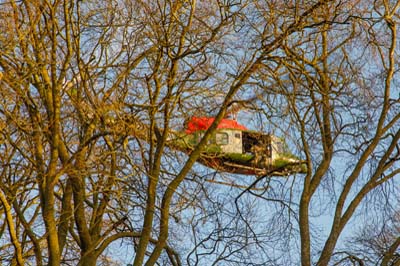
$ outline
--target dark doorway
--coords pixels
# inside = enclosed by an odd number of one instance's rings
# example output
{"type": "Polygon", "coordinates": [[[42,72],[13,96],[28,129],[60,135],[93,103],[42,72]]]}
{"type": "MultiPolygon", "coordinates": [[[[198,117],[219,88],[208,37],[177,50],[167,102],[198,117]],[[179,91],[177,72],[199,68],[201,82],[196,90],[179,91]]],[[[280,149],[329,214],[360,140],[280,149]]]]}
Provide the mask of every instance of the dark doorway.
{"type": "Polygon", "coordinates": [[[247,153],[257,155],[254,153],[263,153],[263,155],[269,158],[271,158],[272,154],[271,153],[271,136],[268,134],[259,133],[257,132],[243,131],[242,133],[242,137],[243,153],[247,153]]]}

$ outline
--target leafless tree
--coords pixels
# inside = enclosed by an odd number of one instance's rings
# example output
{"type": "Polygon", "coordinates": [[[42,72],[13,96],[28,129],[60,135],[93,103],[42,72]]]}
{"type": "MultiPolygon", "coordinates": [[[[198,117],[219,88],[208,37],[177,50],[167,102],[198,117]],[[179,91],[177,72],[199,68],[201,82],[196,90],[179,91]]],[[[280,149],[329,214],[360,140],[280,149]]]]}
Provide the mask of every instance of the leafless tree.
{"type": "Polygon", "coordinates": [[[399,215],[396,211],[386,217],[375,217],[366,222],[359,230],[359,231],[350,236],[349,244],[346,249],[346,251],[339,251],[334,254],[337,262],[336,265],[344,264],[346,261],[350,266],[352,262],[355,265],[378,265],[391,266],[398,265],[400,262],[399,250],[400,252],[399,223],[399,215]]]}
{"type": "MultiPolygon", "coordinates": [[[[367,209],[377,203],[383,206],[394,206],[398,197],[399,158],[399,97],[396,85],[398,68],[395,60],[398,55],[397,41],[399,1],[373,1],[369,3],[356,1],[343,1],[327,5],[324,10],[315,15],[313,19],[326,22],[317,27],[308,28],[283,44],[281,53],[277,53],[259,73],[257,79],[260,89],[256,91],[254,97],[269,120],[275,122],[275,131],[292,132],[287,136],[290,142],[290,135],[299,138],[293,143],[300,147],[300,151],[308,163],[309,172],[300,183],[302,188],[295,193],[290,201],[293,210],[297,213],[302,265],[329,265],[338,243],[338,239],[344,232],[345,227],[351,225],[363,212],[366,217],[372,218],[367,209]],[[322,220],[331,224],[328,234],[318,230],[316,224],[322,220]],[[329,218],[313,219],[322,215],[329,218]]],[[[270,25],[279,27],[279,21],[270,25]]]]}
{"type": "Polygon", "coordinates": [[[113,244],[128,248],[132,265],[220,265],[327,265],[336,260],[338,242],[346,227],[355,220],[369,204],[393,205],[399,173],[399,96],[396,90],[398,67],[396,63],[399,1],[322,0],[318,1],[148,1],[116,0],[103,2],[93,1],[10,1],[0,2],[0,128],[1,173],[0,198],[4,222],[0,224],[2,239],[0,252],[4,262],[14,265],[24,265],[28,262],[37,265],[111,265],[119,263],[113,254],[113,244]],[[307,162],[307,175],[277,179],[267,176],[243,178],[207,169],[196,164],[219,122],[235,104],[243,106],[273,133],[286,136],[288,144],[307,162]],[[171,136],[182,129],[185,120],[194,115],[212,115],[216,120],[190,153],[175,149],[170,143],[171,136]],[[323,214],[327,216],[331,227],[327,234],[316,225],[323,214]],[[375,195],[387,193],[384,201],[377,201],[375,195]]]}

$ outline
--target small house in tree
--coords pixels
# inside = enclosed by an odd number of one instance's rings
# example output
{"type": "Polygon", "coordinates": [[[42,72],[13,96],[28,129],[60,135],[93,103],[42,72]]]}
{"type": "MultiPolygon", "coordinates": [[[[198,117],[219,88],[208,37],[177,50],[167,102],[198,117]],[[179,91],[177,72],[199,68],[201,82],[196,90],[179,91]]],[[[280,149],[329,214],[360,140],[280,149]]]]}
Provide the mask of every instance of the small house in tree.
{"type": "MultiPolygon", "coordinates": [[[[209,145],[214,145],[219,148],[218,152],[227,153],[243,153],[242,132],[248,129],[244,126],[239,124],[237,121],[229,119],[224,119],[218,124],[216,132],[209,141],[209,145]]],[[[193,117],[187,122],[186,134],[194,134],[196,142],[200,141],[200,140],[204,133],[211,125],[214,121],[214,118],[204,117],[193,117]]]]}
{"type": "MultiPolygon", "coordinates": [[[[200,157],[200,162],[212,168],[218,169],[223,171],[242,174],[256,174],[258,175],[271,173],[271,175],[284,175],[296,172],[306,172],[305,165],[298,158],[290,153],[284,140],[273,135],[255,131],[248,130],[245,126],[232,119],[222,119],[218,125],[216,130],[209,140],[208,144],[204,152],[207,156],[200,157]]],[[[185,123],[185,134],[190,137],[188,143],[193,147],[199,143],[205,132],[215,120],[213,117],[192,117],[185,123]]]]}

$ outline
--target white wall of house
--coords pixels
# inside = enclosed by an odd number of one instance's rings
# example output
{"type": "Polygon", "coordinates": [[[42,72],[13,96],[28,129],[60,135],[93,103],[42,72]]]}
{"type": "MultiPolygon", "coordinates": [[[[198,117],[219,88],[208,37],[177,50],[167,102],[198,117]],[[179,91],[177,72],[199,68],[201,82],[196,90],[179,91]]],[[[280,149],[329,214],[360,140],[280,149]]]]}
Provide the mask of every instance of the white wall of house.
{"type": "Polygon", "coordinates": [[[216,144],[220,146],[221,150],[221,152],[228,153],[242,153],[242,134],[241,130],[229,129],[221,129],[216,132],[216,144]]]}
{"type": "Polygon", "coordinates": [[[271,135],[271,145],[272,155],[272,159],[271,157],[272,161],[273,161],[279,157],[278,154],[281,152],[278,143],[282,141],[277,137],[273,135],[271,135]]]}

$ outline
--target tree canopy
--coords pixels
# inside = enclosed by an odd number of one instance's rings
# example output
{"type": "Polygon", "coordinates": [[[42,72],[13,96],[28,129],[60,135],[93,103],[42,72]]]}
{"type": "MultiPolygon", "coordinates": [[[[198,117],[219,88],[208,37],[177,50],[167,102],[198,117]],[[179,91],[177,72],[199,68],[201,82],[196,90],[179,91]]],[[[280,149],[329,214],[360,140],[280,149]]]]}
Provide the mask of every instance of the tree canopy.
{"type": "Polygon", "coordinates": [[[397,266],[400,262],[400,140],[400,107],[398,35],[400,0],[315,0],[261,1],[241,0],[155,0],[68,1],[64,0],[0,0],[0,180],[0,262],[9,265],[183,265],[368,265],[397,266]],[[306,173],[281,177],[236,175],[208,168],[197,163],[218,125],[231,112],[238,112],[238,119],[246,128],[283,137],[292,151],[308,165],[306,173]],[[196,146],[187,154],[168,146],[172,132],[184,131],[184,123],[193,117],[213,117],[212,121],[196,146]]]}

